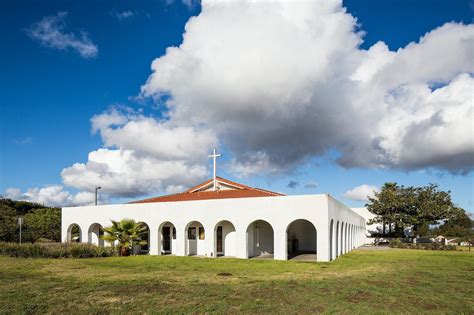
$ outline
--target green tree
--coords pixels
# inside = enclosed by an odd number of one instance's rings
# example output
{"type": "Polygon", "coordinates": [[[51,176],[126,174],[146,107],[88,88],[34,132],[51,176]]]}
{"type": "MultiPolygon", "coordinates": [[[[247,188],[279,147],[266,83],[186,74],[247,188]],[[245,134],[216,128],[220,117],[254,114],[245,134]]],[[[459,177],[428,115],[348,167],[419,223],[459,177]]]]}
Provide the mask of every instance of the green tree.
{"type": "Polygon", "coordinates": [[[389,235],[394,236],[402,236],[404,227],[413,227],[414,232],[418,235],[427,235],[431,234],[430,225],[438,224],[440,221],[453,219],[460,215],[465,211],[453,205],[449,191],[440,191],[437,184],[432,184],[422,187],[408,187],[400,186],[395,183],[385,183],[381,190],[372,197],[367,205],[368,210],[376,216],[371,223],[381,223],[383,227],[383,235],[386,235],[386,225],[389,229],[389,235]],[[392,226],[394,227],[395,233],[392,233],[392,226]]]}
{"type": "Polygon", "coordinates": [[[38,239],[43,238],[53,241],[60,242],[61,240],[61,209],[57,208],[44,208],[40,209],[36,209],[29,213],[25,214],[25,223],[26,233],[28,240],[35,243],[38,239]]]}
{"type": "Polygon", "coordinates": [[[429,225],[438,224],[440,221],[453,219],[461,216],[464,210],[454,205],[451,200],[450,191],[440,191],[438,185],[434,184],[431,184],[427,186],[416,188],[416,196],[413,207],[415,211],[415,214],[411,216],[414,230],[417,233],[422,225],[429,225]]]}
{"type": "Polygon", "coordinates": [[[396,183],[385,183],[381,190],[375,193],[373,197],[369,197],[369,202],[366,206],[370,212],[377,216],[368,223],[381,223],[382,225],[383,235],[386,235],[386,226],[388,226],[389,234],[392,234],[392,225],[396,232],[403,231],[403,226],[406,220],[404,209],[406,202],[403,187],[398,186],[396,183]]]}
{"type": "Polygon", "coordinates": [[[25,219],[22,228],[22,241],[33,242],[40,238],[44,238],[56,241],[60,241],[61,222],[61,208],[55,208],[45,207],[37,203],[33,203],[25,201],[16,201],[8,199],[0,199],[0,241],[15,242],[19,242],[19,232],[18,217],[23,216],[25,219]]]}
{"type": "Polygon", "coordinates": [[[111,243],[118,242],[119,255],[124,256],[128,256],[132,250],[134,245],[146,245],[147,241],[144,240],[148,232],[148,228],[142,223],[137,223],[133,220],[129,219],[124,219],[120,221],[111,220],[112,226],[104,228],[104,235],[100,238],[111,243]]]}
{"type": "Polygon", "coordinates": [[[435,233],[447,237],[458,237],[466,240],[474,238],[474,230],[473,232],[474,225],[474,221],[470,219],[470,217],[463,211],[459,216],[446,221],[444,223],[434,230],[435,233]]]}
{"type": "Polygon", "coordinates": [[[18,228],[17,217],[15,209],[4,203],[0,204],[0,241],[9,242],[14,242],[18,241],[18,237],[17,230],[18,228]]]}

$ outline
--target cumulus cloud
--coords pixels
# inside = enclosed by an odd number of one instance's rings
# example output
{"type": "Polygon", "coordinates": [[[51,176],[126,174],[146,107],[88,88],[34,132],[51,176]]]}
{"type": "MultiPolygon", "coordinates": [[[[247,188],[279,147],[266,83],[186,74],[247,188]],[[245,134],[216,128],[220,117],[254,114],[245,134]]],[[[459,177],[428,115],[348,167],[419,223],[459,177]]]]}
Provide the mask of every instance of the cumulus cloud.
{"type": "MultiPolygon", "coordinates": [[[[181,3],[188,7],[188,8],[192,8],[194,6],[198,5],[200,2],[200,0],[181,0],[181,3]]],[[[169,5],[173,4],[177,1],[175,0],[165,0],[166,4],[169,5]]]]}
{"type": "Polygon", "coordinates": [[[207,150],[217,145],[217,140],[213,134],[206,130],[200,131],[196,128],[174,126],[170,121],[160,121],[154,118],[131,112],[125,112],[111,109],[101,114],[94,116],[91,120],[93,132],[98,132],[103,139],[104,147],[89,153],[87,163],[78,163],[62,170],[61,176],[64,184],[85,191],[90,191],[97,186],[101,186],[104,193],[120,197],[133,197],[161,191],[175,192],[200,180],[204,180],[207,174],[207,150]]]}
{"type": "Polygon", "coordinates": [[[128,20],[129,19],[133,18],[136,14],[130,10],[120,11],[113,10],[111,13],[112,15],[120,21],[128,20]]]}
{"type": "Polygon", "coordinates": [[[406,169],[435,168],[452,172],[470,172],[474,165],[474,144],[472,98],[474,64],[471,59],[474,52],[474,25],[448,23],[429,32],[418,40],[396,51],[390,51],[385,42],[379,42],[366,50],[360,48],[364,34],[357,29],[357,20],[342,7],[342,1],[272,2],[238,1],[203,1],[201,14],[188,20],[181,45],[168,48],[165,54],[153,61],[151,75],[141,89],[142,97],[166,98],[168,124],[211,130],[235,157],[229,168],[238,176],[285,171],[294,168],[315,156],[321,156],[334,149],[340,153],[337,163],[346,167],[366,167],[406,169]]]}
{"type": "Polygon", "coordinates": [[[345,198],[350,199],[356,201],[368,201],[368,197],[373,197],[375,192],[379,192],[379,188],[376,186],[369,185],[365,184],[363,184],[345,192],[344,195],[345,198]]]}
{"type": "Polygon", "coordinates": [[[97,56],[98,52],[98,46],[91,41],[86,33],[82,32],[78,35],[74,33],[66,33],[65,30],[66,26],[65,19],[67,12],[59,12],[55,15],[45,17],[40,21],[31,26],[27,31],[27,34],[33,39],[39,41],[42,45],[59,50],[66,50],[70,49],[75,51],[80,54],[84,58],[92,58],[97,56]]]}
{"type": "Polygon", "coordinates": [[[288,188],[294,189],[300,185],[299,182],[291,180],[287,185],[288,188]]]}
{"type": "Polygon", "coordinates": [[[59,185],[54,185],[41,188],[31,188],[24,192],[17,188],[10,188],[6,189],[3,195],[6,198],[14,200],[19,200],[33,202],[45,205],[46,206],[72,206],[93,204],[95,201],[95,194],[87,192],[80,192],[74,195],[69,192],[64,190],[63,186],[59,185]]]}
{"type": "Polygon", "coordinates": [[[238,156],[240,158],[233,158],[227,166],[228,169],[239,178],[243,178],[248,177],[255,174],[273,174],[278,173],[279,169],[278,166],[273,164],[270,160],[268,154],[262,151],[256,151],[251,153],[243,153],[238,156]]]}

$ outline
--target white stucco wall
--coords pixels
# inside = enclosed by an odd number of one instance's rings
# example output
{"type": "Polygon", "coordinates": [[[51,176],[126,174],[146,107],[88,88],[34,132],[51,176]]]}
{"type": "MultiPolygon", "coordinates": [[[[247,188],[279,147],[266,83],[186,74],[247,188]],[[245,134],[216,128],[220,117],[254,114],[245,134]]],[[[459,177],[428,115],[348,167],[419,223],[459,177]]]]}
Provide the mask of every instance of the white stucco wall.
{"type": "MultiPolygon", "coordinates": [[[[378,223],[376,223],[369,225],[368,223],[366,226],[366,233],[365,231],[366,236],[364,240],[365,245],[366,244],[371,244],[374,242],[374,238],[371,237],[372,233],[379,232],[382,230],[382,225],[378,223]]],[[[363,217],[368,222],[376,216],[370,212],[366,207],[361,207],[363,208],[352,208],[353,212],[354,211],[363,217]]]]}
{"type": "Polygon", "coordinates": [[[215,230],[218,223],[225,220],[231,222],[236,230],[233,234],[235,246],[234,256],[240,258],[249,258],[248,240],[253,238],[252,233],[247,233],[247,229],[251,223],[257,220],[263,220],[269,223],[273,229],[274,259],[287,260],[287,229],[290,223],[299,219],[305,219],[312,223],[317,231],[317,261],[329,261],[337,256],[329,252],[332,245],[335,254],[334,243],[334,228],[332,233],[333,245],[330,244],[330,224],[331,220],[345,223],[350,229],[344,236],[348,245],[344,247],[346,252],[362,244],[365,228],[365,219],[329,195],[316,195],[286,196],[188,201],[157,203],[103,205],[97,206],[67,207],[62,209],[62,239],[67,242],[67,231],[71,224],[78,224],[82,230],[82,242],[93,242],[89,238],[87,231],[94,222],[104,226],[110,226],[110,220],[133,219],[138,222],[145,222],[150,228],[150,254],[158,256],[161,252],[161,243],[159,233],[159,227],[165,222],[171,222],[176,229],[176,239],[173,243],[173,253],[180,256],[186,255],[188,243],[187,236],[187,225],[194,221],[199,222],[205,228],[205,240],[197,240],[197,254],[215,257],[215,230]]]}

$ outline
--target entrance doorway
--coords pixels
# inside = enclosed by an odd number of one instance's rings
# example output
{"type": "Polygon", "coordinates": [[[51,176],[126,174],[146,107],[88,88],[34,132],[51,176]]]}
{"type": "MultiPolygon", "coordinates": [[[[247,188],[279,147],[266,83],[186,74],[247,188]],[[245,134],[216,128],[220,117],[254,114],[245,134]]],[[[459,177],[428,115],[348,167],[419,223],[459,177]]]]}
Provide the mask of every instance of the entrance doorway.
{"type": "Polygon", "coordinates": [[[234,226],[231,222],[227,221],[221,221],[216,225],[215,230],[215,255],[219,257],[220,256],[236,256],[236,231],[234,226]]]}
{"type": "Polygon", "coordinates": [[[158,242],[159,246],[158,250],[159,254],[164,255],[166,255],[175,254],[176,242],[176,229],[174,225],[170,222],[165,222],[160,226],[158,235],[159,239],[158,242]]]}
{"type": "Polygon", "coordinates": [[[222,230],[223,230],[222,226],[218,226],[216,233],[217,240],[215,241],[217,242],[216,247],[216,251],[218,255],[221,254],[222,254],[223,250],[222,230]]]}

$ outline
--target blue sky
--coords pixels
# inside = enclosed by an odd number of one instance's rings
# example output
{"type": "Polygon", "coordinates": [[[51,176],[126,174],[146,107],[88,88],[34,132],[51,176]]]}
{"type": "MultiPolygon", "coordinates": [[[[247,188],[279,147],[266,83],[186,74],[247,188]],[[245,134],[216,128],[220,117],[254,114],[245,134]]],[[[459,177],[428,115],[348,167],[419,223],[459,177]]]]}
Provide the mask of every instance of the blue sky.
{"type": "MultiPolygon", "coordinates": [[[[139,115],[167,120],[165,100],[179,94],[181,90],[172,86],[168,95],[144,97],[140,90],[152,73],[161,73],[150,69],[153,59],[166,55],[166,48],[182,44],[186,21],[201,13],[201,5],[197,3],[154,1],[43,1],[1,1],[0,6],[0,18],[4,26],[0,30],[5,45],[0,51],[1,68],[0,81],[2,88],[1,113],[0,193],[15,187],[20,199],[30,189],[59,185],[72,196],[81,191],[86,191],[84,184],[69,178],[66,183],[60,172],[78,163],[87,163],[89,153],[105,147],[100,131],[92,134],[91,117],[109,112],[112,107],[119,108],[129,121],[135,121],[139,115]],[[85,56],[77,49],[70,46],[59,48],[38,39],[31,33],[46,17],[60,17],[61,32],[71,35],[74,40],[95,46],[98,52],[92,56],[85,56]]],[[[466,149],[470,162],[462,169],[450,169],[450,162],[417,164],[411,161],[375,167],[362,163],[349,165],[335,161],[345,149],[335,149],[325,143],[325,150],[298,151],[305,159],[278,158],[279,151],[270,147],[265,147],[264,156],[269,158],[272,171],[260,170],[242,178],[232,165],[245,164],[246,154],[256,150],[259,140],[252,141],[247,147],[235,142],[242,141],[239,135],[216,131],[215,136],[224,155],[220,162],[219,175],[251,185],[291,194],[330,193],[351,206],[362,206],[365,202],[348,198],[344,193],[361,185],[380,187],[385,181],[394,181],[406,185],[425,185],[429,183],[439,183],[442,189],[451,190],[455,202],[469,211],[473,211],[474,184],[471,171],[473,165],[471,147],[466,149]]],[[[366,50],[382,40],[393,53],[447,22],[467,24],[472,23],[473,5],[470,1],[359,1],[343,1],[348,13],[357,18],[357,30],[365,33],[358,49],[366,50]]],[[[184,177],[177,181],[167,178],[151,189],[138,191],[131,196],[119,190],[107,189],[107,182],[100,182],[109,198],[108,202],[119,202],[173,191],[206,177],[210,177],[210,164],[205,157],[213,147],[202,147],[202,157],[191,162],[196,177],[184,177]],[[199,164],[207,168],[204,176],[199,168],[199,164]]],[[[298,146],[298,136],[282,142],[282,146],[298,146]]],[[[204,120],[190,123],[212,129],[212,124],[204,120]]],[[[433,77],[433,81],[444,87],[455,79],[451,77],[440,83],[433,77]]],[[[47,202],[32,191],[28,198],[47,202]]],[[[185,107],[176,97],[177,107],[185,107]]],[[[156,83],[162,88],[169,81],[156,83]]],[[[75,171],[71,176],[83,176],[75,171]]],[[[173,161],[173,157],[167,157],[166,162],[173,161]]],[[[189,161],[180,157],[188,167],[189,161]]],[[[472,143],[472,124],[469,136],[472,143]]],[[[455,69],[458,73],[470,71],[455,69]]]]}

